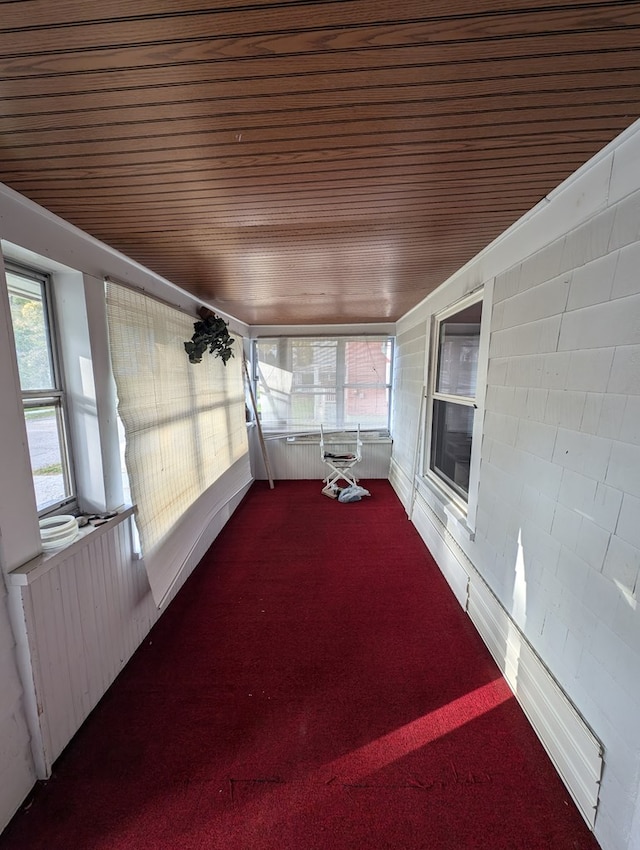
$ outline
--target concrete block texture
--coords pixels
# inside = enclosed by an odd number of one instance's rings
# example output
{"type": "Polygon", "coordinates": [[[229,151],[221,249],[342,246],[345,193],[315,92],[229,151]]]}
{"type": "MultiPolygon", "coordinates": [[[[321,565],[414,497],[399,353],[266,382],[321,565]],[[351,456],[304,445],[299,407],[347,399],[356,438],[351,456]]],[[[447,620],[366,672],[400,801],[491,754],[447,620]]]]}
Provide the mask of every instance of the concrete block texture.
{"type": "Polygon", "coordinates": [[[640,549],[640,498],[625,493],[623,498],[618,521],[616,528],[616,535],[637,549],[640,549]]]}
{"type": "Polygon", "coordinates": [[[611,441],[587,434],[560,428],[557,435],[552,461],[559,466],[581,473],[587,477],[599,481],[603,481],[607,470],[611,451],[611,441]]]}
{"type": "Polygon", "coordinates": [[[563,314],[557,350],[576,350],[623,346],[640,344],[640,293],[563,314]]]}
{"type": "Polygon", "coordinates": [[[608,467],[605,479],[605,483],[624,492],[640,498],[640,446],[613,440],[608,467]]]}
{"type": "Polygon", "coordinates": [[[619,346],[615,351],[607,384],[607,391],[611,393],[620,393],[638,396],[640,392],[640,345],[619,346]]]}
{"type": "Polygon", "coordinates": [[[503,327],[508,328],[527,324],[562,313],[566,309],[571,279],[571,275],[567,274],[553,279],[539,285],[530,287],[523,292],[508,299],[504,302],[503,327]]]}
{"type": "Polygon", "coordinates": [[[614,347],[596,349],[574,350],[570,352],[570,362],[567,375],[566,390],[582,390],[596,392],[605,392],[608,388],[613,363],[616,352],[614,347]]]}
{"type": "Polygon", "coordinates": [[[591,262],[573,271],[567,305],[568,311],[594,305],[609,300],[611,293],[618,260],[618,253],[612,253],[591,262]]]}
{"type": "MultiPolygon", "coordinates": [[[[635,607],[640,589],[638,582],[640,571],[640,550],[613,534],[611,538],[603,564],[602,573],[619,587],[620,592],[625,594],[628,600],[628,606],[635,607]]],[[[640,631],[640,618],[637,625],[640,631]]]]}

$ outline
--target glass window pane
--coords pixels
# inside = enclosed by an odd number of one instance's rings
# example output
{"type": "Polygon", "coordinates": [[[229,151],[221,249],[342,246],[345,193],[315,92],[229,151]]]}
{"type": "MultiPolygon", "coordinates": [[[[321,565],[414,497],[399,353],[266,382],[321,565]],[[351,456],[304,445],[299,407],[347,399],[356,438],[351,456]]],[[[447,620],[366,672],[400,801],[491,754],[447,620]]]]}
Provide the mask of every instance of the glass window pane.
{"type": "Polygon", "coordinates": [[[431,469],[462,493],[468,496],[472,435],[474,412],[472,407],[434,399],[433,420],[433,431],[431,453],[431,469]]]}
{"type": "Polygon", "coordinates": [[[51,356],[43,288],[42,283],[22,277],[11,272],[7,272],[8,289],[21,387],[23,391],[29,390],[50,389],[55,387],[51,356]]]}
{"type": "Polygon", "coordinates": [[[335,340],[297,339],[288,340],[282,339],[281,343],[283,347],[283,352],[287,352],[287,342],[290,342],[291,358],[291,370],[294,387],[304,387],[308,386],[323,387],[334,386],[336,379],[337,344],[335,340]]]}
{"type": "Polygon", "coordinates": [[[345,346],[345,383],[349,385],[360,384],[390,384],[391,348],[391,341],[387,339],[363,339],[346,341],[345,346]]]}
{"type": "Polygon", "coordinates": [[[68,477],[65,473],[65,457],[62,447],[61,423],[56,406],[49,406],[26,409],[25,414],[28,442],[38,510],[42,510],[48,506],[61,502],[71,496],[68,484],[68,477]]]}
{"type": "Polygon", "coordinates": [[[439,338],[438,369],[436,379],[436,392],[475,398],[482,303],[478,302],[445,319],[439,324],[439,338]]]}
{"type": "Polygon", "coordinates": [[[388,428],[389,389],[384,387],[374,387],[356,388],[350,387],[344,389],[344,426],[355,427],[359,425],[361,429],[384,429],[388,428]]]}
{"type": "Polygon", "coordinates": [[[258,406],[263,427],[273,430],[296,431],[317,430],[321,422],[327,428],[353,427],[359,424],[363,428],[388,428],[392,352],[392,341],[387,337],[378,337],[340,338],[321,337],[262,339],[256,342],[258,389],[258,406]]]}

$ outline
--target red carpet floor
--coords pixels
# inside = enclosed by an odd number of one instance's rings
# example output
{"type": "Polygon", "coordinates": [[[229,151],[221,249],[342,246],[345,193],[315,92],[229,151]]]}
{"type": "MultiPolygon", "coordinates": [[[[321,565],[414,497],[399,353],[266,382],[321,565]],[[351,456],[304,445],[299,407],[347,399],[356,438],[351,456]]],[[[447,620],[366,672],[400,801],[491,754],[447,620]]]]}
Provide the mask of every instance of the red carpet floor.
{"type": "Polygon", "coordinates": [[[451,594],[387,482],[370,482],[371,498],[346,506],[321,495],[319,482],[293,481],[254,487],[196,571],[55,766],[53,779],[39,786],[28,808],[18,814],[0,839],[1,850],[300,850],[508,850],[595,850],[596,845],[472,625],[451,594]]]}

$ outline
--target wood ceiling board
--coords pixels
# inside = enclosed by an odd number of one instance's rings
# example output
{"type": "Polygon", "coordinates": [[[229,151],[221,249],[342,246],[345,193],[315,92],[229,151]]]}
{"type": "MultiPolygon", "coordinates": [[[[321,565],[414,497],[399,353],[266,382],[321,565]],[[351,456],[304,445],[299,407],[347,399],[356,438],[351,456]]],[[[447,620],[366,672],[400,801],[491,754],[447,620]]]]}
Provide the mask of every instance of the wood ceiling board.
{"type": "Polygon", "coordinates": [[[345,0],[334,2],[189,2],[108,0],[101,4],[31,0],[27,18],[24,4],[4,4],[0,30],[0,179],[109,244],[245,321],[262,324],[391,321],[407,311],[636,118],[640,109],[640,2],[504,2],[345,0]]]}

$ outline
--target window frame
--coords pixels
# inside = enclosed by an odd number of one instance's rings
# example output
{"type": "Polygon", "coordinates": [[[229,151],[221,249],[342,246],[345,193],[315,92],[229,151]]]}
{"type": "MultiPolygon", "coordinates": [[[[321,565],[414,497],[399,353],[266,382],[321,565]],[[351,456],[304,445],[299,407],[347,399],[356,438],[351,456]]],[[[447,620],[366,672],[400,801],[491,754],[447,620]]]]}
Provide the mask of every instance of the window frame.
{"type": "Polygon", "coordinates": [[[440,499],[453,508],[456,514],[471,533],[475,527],[480,467],[481,450],[487,375],[490,328],[490,309],[493,280],[432,315],[428,326],[429,334],[426,388],[425,392],[426,408],[424,420],[425,436],[423,444],[422,477],[438,495],[440,499]],[[436,389],[438,374],[441,328],[445,320],[477,303],[482,304],[475,391],[475,396],[463,396],[440,392],[436,389]],[[434,445],[435,401],[456,404],[473,410],[473,418],[468,491],[466,497],[462,491],[431,468],[431,459],[434,445]]]}
{"type": "MultiPolygon", "coordinates": [[[[279,344],[283,343],[289,346],[285,352],[280,354],[280,361],[290,361],[292,354],[290,345],[292,341],[304,339],[332,342],[337,342],[335,380],[333,385],[310,385],[310,388],[322,389],[329,393],[334,392],[336,400],[336,424],[330,427],[342,431],[354,430],[356,426],[345,422],[345,393],[349,390],[384,389],[387,394],[387,409],[386,424],[376,427],[361,428],[362,432],[370,431],[390,433],[392,405],[395,347],[395,337],[389,333],[331,335],[325,334],[300,334],[288,336],[265,335],[254,338],[252,342],[253,380],[257,402],[260,407],[260,383],[258,346],[262,343],[273,340],[279,344]],[[377,338],[382,343],[387,342],[390,346],[388,381],[381,383],[347,381],[346,357],[347,343],[377,338]]],[[[281,434],[307,433],[309,429],[299,428],[292,424],[276,426],[261,421],[264,433],[281,434]]]]}
{"type": "MultiPolygon", "coordinates": [[[[29,390],[24,390],[20,385],[20,392],[24,414],[28,409],[54,408],[55,412],[64,486],[69,495],[55,502],[48,503],[37,511],[38,518],[42,518],[64,511],[74,511],[77,507],[77,488],[72,444],[69,425],[69,413],[57,322],[53,289],[53,278],[50,272],[17,262],[5,257],[4,262],[5,272],[31,281],[40,285],[43,303],[43,312],[52,382],[52,386],[29,390]]],[[[7,276],[6,281],[7,293],[10,297],[12,288],[7,276]]],[[[34,471],[30,463],[34,492],[35,496],[34,471]]],[[[14,341],[14,355],[18,365],[18,354],[14,341]]],[[[26,415],[24,419],[26,430],[26,415]]]]}

